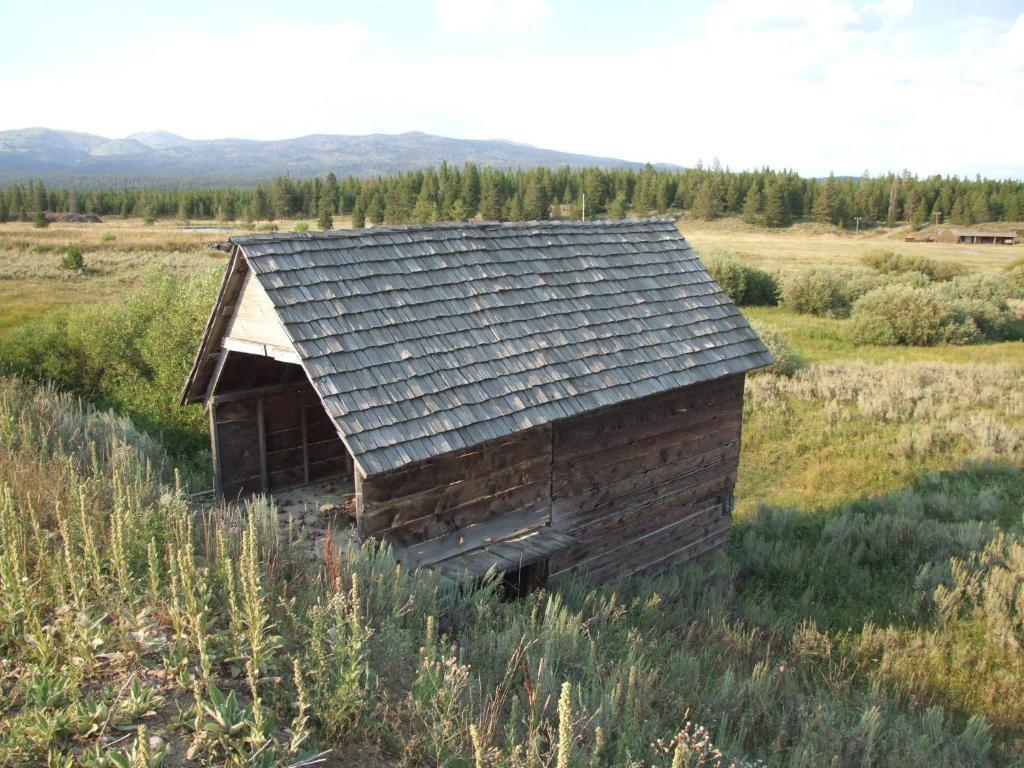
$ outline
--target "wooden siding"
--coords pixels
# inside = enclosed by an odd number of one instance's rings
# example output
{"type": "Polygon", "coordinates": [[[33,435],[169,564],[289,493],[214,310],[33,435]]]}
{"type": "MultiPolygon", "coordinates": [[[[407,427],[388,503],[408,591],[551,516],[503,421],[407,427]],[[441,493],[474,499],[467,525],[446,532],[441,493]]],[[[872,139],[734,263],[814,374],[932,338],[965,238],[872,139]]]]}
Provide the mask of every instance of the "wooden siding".
{"type": "Polygon", "coordinates": [[[270,298],[249,270],[244,278],[231,316],[226,326],[223,343],[225,348],[283,358],[298,362],[299,358],[270,298]],[[255,346],[270,347],[267,351],[255,349],[255,346]]]}
{"type": "Polygon", "coordinates": [[[351,463],[329,417],[308,382],[222,396],[213,398],[212,408],[216,450],[215,465],[223,495],[228,498],[254,493],[272,491],[333,476],[351,474],[351,463]]]}
{"type": "Polygon", "coordinates": [[[581,546],[552,560],[549,573],[554,580],[582,571],[599,581],[629,574],[655,572],[673,563],[699,557],[727,543],[730,534],[732,499],[739,456],[744,378],[741,374],[617,406],[554,424],[552,436],[552,526],[579,539],[581,546]]]}
{"type": "Polygon", "coordinates": [[[415,562],[438,561],[457,556],[531,526],[548,524],[580,543],[552,557],[548,572],[556,579],[582,572],[601,582],[623,575],[655,572],[675,563],[700,557],[729,542],[732,502],[739,456],[744,378],[741,374],[623,404],[520,433],[462,453],[435,458],[385,475],[360,479],[357,512],[362,535],[386,538],[405,550],[415,562]]]}
{"type": "MultiPolygon", "coordinates": [[[[431,459],[386,475],[362,479],[357,512],[362,535],[386,538],[402,546],[442,539],[453,532],[486,521],[493,521],[504,530],[509,520],[498,521],[505,516],[523,528],[546,523],[550,517],[550,426],[525,431],[458,454],[431,459]]],[[[468,547],[470,537],[456,537],[454,547],[468,547]]]]}

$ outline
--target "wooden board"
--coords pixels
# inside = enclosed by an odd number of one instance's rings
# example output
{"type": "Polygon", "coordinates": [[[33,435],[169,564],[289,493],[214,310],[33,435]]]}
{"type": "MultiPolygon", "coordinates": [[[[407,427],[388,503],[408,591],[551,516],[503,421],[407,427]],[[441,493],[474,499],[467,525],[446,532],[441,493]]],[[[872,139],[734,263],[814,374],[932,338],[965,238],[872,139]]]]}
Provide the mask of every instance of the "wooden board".
{"type": "Polygon", "coordinates": [[[515,571],[543,560],[547,560],[574,547],[577,542],[571,537],[542,525],[479,547],[465,550],[444,559],[422,564],[428,567],[439,568],[451,575],[468,574],[475,577],[483,576],[491,569],[507,572],[515,571]]]}
{"type": "MultiPolygon", "coordinates": [[[[225,341],[234,340],[269,346],[275,349],[290,352],[298,358],[293,345],[269,297],[251,272],[247,272],[244,279],[232,313],[225,327],[225,341]]],[[[231,348],[231,344],[225,344],[225,348],[231,348]]],[[[244,347],[239,351],[246,351],[244,347]]]]}
{"type": "Polygon", "coordinates": [[[542,509],[546,521],[550,516],[550,427],[524,431],[512,439],[503,439],[471,451],[425,462],[390,474],[366,479],[363,483],[357,511],[364,536],[381,536],[402,545],[428,541],[482,521],[491,520],[527,509],[542,509]]]}
{"type": "Polygon", "coordinates": [[[551,578],[558,579],[582,572],[599,581],[666,568],[692,557],[701,556],[727,542],[741,439],[743,376],[734,376],[592,413],[556,424],[553,433],[552,478],[552,526],[577,538],[581,544],[569,555],[560,555],[550,563],[551,578]]]}

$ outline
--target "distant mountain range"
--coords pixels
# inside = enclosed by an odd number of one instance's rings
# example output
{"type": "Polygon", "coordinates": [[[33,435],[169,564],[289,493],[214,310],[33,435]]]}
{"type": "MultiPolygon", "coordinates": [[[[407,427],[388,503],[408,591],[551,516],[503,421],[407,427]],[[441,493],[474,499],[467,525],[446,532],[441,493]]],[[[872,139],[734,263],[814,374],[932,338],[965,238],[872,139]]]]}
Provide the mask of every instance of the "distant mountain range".
{"type": "Polygon", "coordinates": [[[118,139],[45,128],[0,131],[0,179],[53,178],[84,184],[116,179],[122,183],[204,184],[253,181],[286,174],[298,177],[321,176],[332,170],[338,177],[384,175],[437,165],[444,161],[458,166],[468,161],[499,168],[524,168],[547,166],[640,168],[642,164],[625,160],[561,152],[503,140],[469,140],[448,138],[417,132],[358,136],[336,135],[311,135],[292,139],[268,141],[238,139],[192,140],[163,131],[137,133],[118,139]]]}

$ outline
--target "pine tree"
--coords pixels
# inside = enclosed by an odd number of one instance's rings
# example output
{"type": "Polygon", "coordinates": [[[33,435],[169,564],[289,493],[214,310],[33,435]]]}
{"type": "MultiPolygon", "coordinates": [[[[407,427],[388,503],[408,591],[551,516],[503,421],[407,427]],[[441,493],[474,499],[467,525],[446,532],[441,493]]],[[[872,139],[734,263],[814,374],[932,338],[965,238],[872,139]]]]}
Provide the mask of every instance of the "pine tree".
{"type": "Polygon", "coordinates": [[[71,214],[79,214],[79,206],[76,191],[71,189],[68,196],[68,212],[71,214]]]}
{"type": "Polygon", "coordinates": [[[541,174],[536,172],[528,183],[523,203],[523,217],[530,220],[543,220],[548,218],[548,212],[550,203],[548,193],[541,174]]]}
{"type": "Polygon", "coordinates": [[[36,212],[44,212],[48,210],[47,198],[45,187],[42,181],[40,181],[34,185],[33,200],[33,210],[36,212]]]}
{"type": "Polygon", "coordinates": [[[366,203],[364,195],[361,193],[357,195],[354,203],[352,213],[352,224],[353,228],[361,228],[365,227],[366,221],[366,203]]]}
{"type": "Polygon", "coordinates": [[[834,173],[830,173],[824,185],[816,193],[814,202],[813,213],[815,220],[820,223],[833,224],[837,223],[836,211],[837,197],[837,193],[834,173]]]}
{"type": "Polygon", "coordinates": [[[755,225],[759,222],[764,205],[764,201],[759,182],[755,180],[748,190],[744,200],[742,215],[743,220],[749,224],[755,225]]]}
{"type": "Polygon", "coordinates": [[[784,226],[786,222],[785,206],[781,189],[777,182],[770,182],[766,187],[764,209],[764,219],[766,226],[776,228],[784,226]]]}
{"type": "Polygon", "coordinates": [[[1004,217],[1006,221],[1015,222],[1021,221],[1021,214],[1022,210],[1021,201],[1021,196],[1018,194],[1008,193],[1004,205],[1004,217]]]}
{"type": "Polygon", "coordinates": [[[372,224],[379,225],[384,222],[386,209],[383,195],[379,187],[374,193],[367,208],[367,217],[372,224]]]}
{"type": "Polygon", "coordinates": [[[337,209],[338,191],[337,181],[333,173],[329,173],[325,182],[321,185],[317,209],[318,215],[317,222],[319,230],[332,230],[334,225],[333,216],[337,209]]]}
{"type": "Polygon", "coordinates": [[[336,176],[333,172],[329,172],[326,176],[320,190],[318,211],[322,217],[325,209],[332,216],[339,213],[339,205],[340,191],[338,181],[336,176]]]}
{"type": "Polygon", "coordinates": [[[461,182],[460,197],[465,207],[467,217],[470,218],[476,215],[480,207],[481,199],[481,181],[479,172],[475,164],[468,162],[465,165],[461,182]]]}
{"type": "Polygon", "coordinates": [[[608,216],[612,219],[625,219],[627,212],[627,201],[625,191],[620,191],[613,199],[608,208],[608,216]]]}
{"type": "Polygon", "coordinates": [[[0,192],[0,224],[7,224],[9,217],[9,210],[6,197],[0,192]]]}
{"type": "Polygon", "coordinates": [[[482,177],[481,183],[480,204],[480,214],[484,220],[493,221],[497,221],[502,219],[502,198],[501,191],[496,178],[493,174],[488,174],[482,177]]]}
{"type": "Polygon", "coordinates": [[[976,223],[989,222],[992,218],[988,202],[988,196],[984,190],[979,190],[973,197],[971,208],[972,217],[976,223]]]}
{"type": "Polygon", "coordinates": [[[718,202],[713,183],[710,177],[706,177],[699,188],[693,204],[692,211],[693,215],[698,218],[709,221],[715,219],[719,213],[718,202]]]}
{"type": "Polygon", "coordinates": [[[525,217],[523,204],[519,193],[514,193],[505,206],[504,215],[504,219],[508,221],[523,221],[525,217]]]}
{"type": "Polygon", "coordinates": [[[605,210],[605,194],[603,182],[600,172],[596,169],[590,169],[587,173],[584,183],[584,191],[586,195],[586,214],[588,218],[592,218],[605,210]]]}

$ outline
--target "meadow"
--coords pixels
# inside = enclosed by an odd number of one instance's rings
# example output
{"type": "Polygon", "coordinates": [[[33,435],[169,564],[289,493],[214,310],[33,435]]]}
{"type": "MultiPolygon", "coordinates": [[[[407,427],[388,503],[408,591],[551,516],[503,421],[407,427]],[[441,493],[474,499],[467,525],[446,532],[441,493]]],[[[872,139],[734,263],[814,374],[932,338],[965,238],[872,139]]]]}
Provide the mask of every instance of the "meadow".
{"type": "MultiPolygon", "coordinates": [[[[171,403],[205,317],[223,255],[202,246],[219,235],[178,232],[176,223],[131,221],[34,230],[18,223],[0,227],[0,362],[17,371],[0,382],[0,765],[297,765],[600,766],[727,766],[1024,765],[1024,344],[1009,325],[1005,340],[922,346],[861,344],[850,335],[851,318],[805,314],[785,305],[743,309],[760,327],[781,333],[796,360],[789,374],[765,373],[749,378],[732,547],[706,565],[597,589],[578,581],[512,601],[502,600],[497,584],[454,584],[403,572],[376,546],[314,563],[278,527],[269,501],[195,515],[186,492],[202,488],[202,420],[175,422],[171,403]],[[86,269],[70,272],[59,266],[68,244],[81,248],[86,269]],[[113,373],[94,362],[114,354],[128,362],[113,373]],[[89,346],[128,330],[95,354],[89,346]]],[[[899,230],[843,235],[808,224],[773,233],[735,223],[681,222],[680,227],[701,254],[792,275],[823,266],[861,268],[864,255],[884,248],[1001,277],[1022,249],[903,243],[899,230]]]]}

